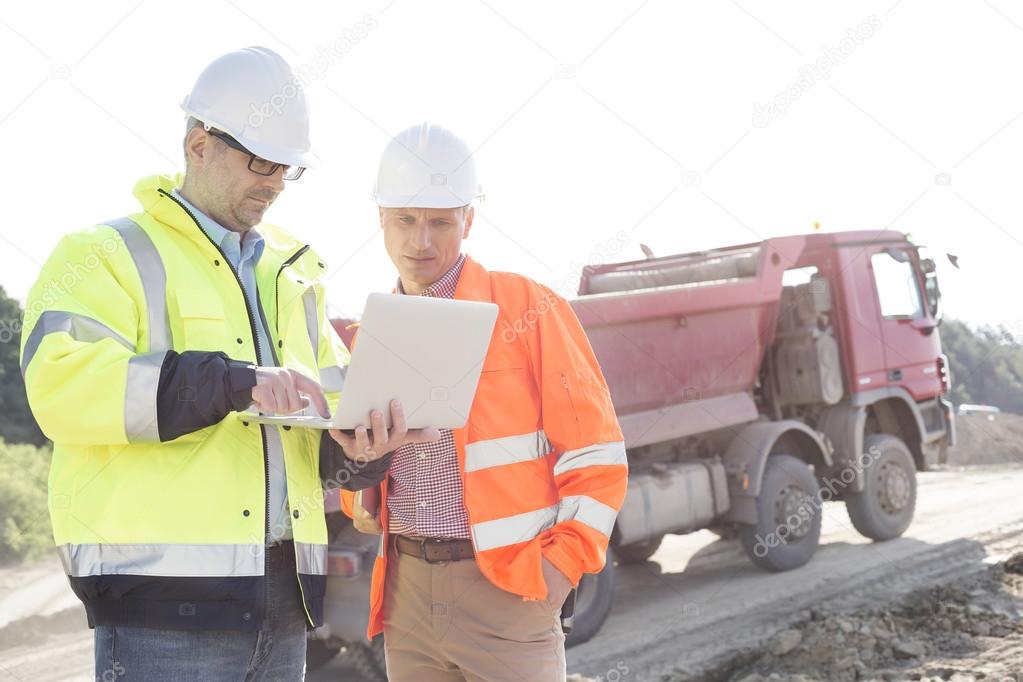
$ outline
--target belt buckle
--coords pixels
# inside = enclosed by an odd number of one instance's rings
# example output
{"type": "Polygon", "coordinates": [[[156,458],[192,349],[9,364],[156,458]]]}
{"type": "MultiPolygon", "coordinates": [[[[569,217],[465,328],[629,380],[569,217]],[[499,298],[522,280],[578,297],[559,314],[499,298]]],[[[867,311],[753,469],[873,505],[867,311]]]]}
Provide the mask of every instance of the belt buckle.
{"type": "Polygon", "coordinates": [[[420,538],[423,559],[428,563],[438,565],[445,565],[451,562],[451,554],[449,550],[447,559],[432,559],[428,557],[427,547],[432,544],[436,547],[440,547],[441,541],[428,538],[420,538]]]}

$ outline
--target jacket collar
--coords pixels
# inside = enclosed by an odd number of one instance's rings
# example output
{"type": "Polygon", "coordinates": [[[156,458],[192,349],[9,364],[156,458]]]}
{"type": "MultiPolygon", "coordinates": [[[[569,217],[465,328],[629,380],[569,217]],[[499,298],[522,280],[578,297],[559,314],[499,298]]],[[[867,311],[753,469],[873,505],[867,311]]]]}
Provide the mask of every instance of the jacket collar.
{"type": "MultiPolygon", "coordinates": [[[[210,244],[209,240],[178,200],[172,196],[173,190],[181,188],[185,174],[171,175],[154,175],[143,178],[136,183],[133,193],[145,212],[153,218],[187,238],[205,246],[210,244]]],[[[255,227],[266,243],[265,252],[275,252],[274,261],[283,261],[305,245],[305,244],[275,225],[263,223],[255,227]]]]}
{"type": "Polygon", "coordinates": [[[455,299],[472,301],[489,302],[493,301],[489,272],[481,265],[466,255],[454,296],[455,299]]]}

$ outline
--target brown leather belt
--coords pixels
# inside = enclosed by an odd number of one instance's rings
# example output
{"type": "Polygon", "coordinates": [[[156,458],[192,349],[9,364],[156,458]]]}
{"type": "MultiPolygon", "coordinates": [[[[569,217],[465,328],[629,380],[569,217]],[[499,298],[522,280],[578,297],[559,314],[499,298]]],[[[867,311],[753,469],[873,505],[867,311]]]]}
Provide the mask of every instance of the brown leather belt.
{"type": "Polygon", "coordinates": [[[441,539],[410,537],[401,535],[395,535],[394,545],[398,552],[421,559],[429,563],[436,563],[465,560],[474,557],[474,549],[470,540],[462,539],[441,539]]]}

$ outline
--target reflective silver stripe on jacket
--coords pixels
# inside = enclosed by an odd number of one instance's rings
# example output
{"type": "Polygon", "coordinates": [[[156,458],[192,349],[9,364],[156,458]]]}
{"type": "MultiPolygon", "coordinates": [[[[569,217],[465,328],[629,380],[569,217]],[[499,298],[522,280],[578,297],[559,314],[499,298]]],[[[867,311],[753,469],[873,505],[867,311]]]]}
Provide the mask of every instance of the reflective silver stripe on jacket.
{"type": "Polygon", "coordinates": [[[558,523],[570,520],[575,520],[601,533],[606,536],[610,537],[617,515],[617,510],[593,498],[583,495],[562,497],[558,507],[557,518],[558,523]]]}
{"type": "Polygon", "coordinates": [[[490,521],[473,524],[471,530],[475,547],[479,552],[512,545],[531,540],[547,529],[558,523],[574,520],[594,529],[606,536],[610,536],[617,516],[617,511],[593,498],[583,495],[563,497],[559,504],[490,521]]]}
{"type": "Polygon", "coordinates": [[[327,545],[306,543],[295,541],[296,559],[298,573],[308,575],[327,575],[327,570],[326,562],[327,560],[327,545]]]}
{"type": "Polygon", "coordinates": [[[141,280],[145,300],[149,338],[149,353],[133,357],[129,362],[126,385],[124,413],[125,431],[129,442],[159,442],[156,398],[161,367],[167,351],[172,347],[171,331],[167,303],[167,279],[163,261],[152,240],[139,224],[129,217],[123,217],[104,223],[119,233],[127,248],[141,280]]]}
{"type": "Polygon", "coordinates": [[[595,465],[627,465],[627,459],[624,441],[596,444],[562,453],[554,467],[553,472],[555,476],[568,471],[595,465]]]}
{"type": "Polygon", "coordinates": [[[142,283],[146,304],[149,335],[149,351],[166,350],[172,348],[171,331],[166,300],[167,288],[166,273],[162,259],[148,234],[131,218],[126,217],[108,221],[104,223],[119,233],[127,248],[134,262],[142,283]]]}
{"type": "Polygon", "coordinates": [[[23,378],[44,336],[56,332],[65,332],[72,336],[75,340],[83,342],[95,342],[109,338],[119,343],[130,351],[135,352],[134,344],[95,319],[83,315],[63,311],[49,310],[42,313],[36,323],[25,345],[21,366],[23,378]]]}
{"type": "Polygon", "coordinates": [[[157,396],[162,365],[168,351],[163,351],[132,356],[128,363],[124,404],[124,418],[125,432],[129,442],[160,442],[158,423],[157,396]]]}
{"type": "Polygon", "coordinates": [[[483,551],[511,545],[531,540],[544,530],[554,525],[558,516],[558,504],[544,508],[489,521],[473,524],[471,529],[474,545],[477,551],[483,551]]]}
{"type": "Polygon", "coordinates": [[[316,294],[314,289],[308,288],[302,296],[306,319],[307,330],[312,349],[315,366],[319,367],[319,327],[318,323],[316,294]]]}
{"type": "MultiPolygon", "coordinates": [[[[319,366],[319,327],[316,292],[313,288],[308,288],[303,294],[302,298],[306,321],[307,330],[312,350],[315,368],[319,366]]],[[[338,366],[332,366],[318,369],[319,374],[318,378],[323,392],[340,392],[343,387],[346,369],[338,366]]]]}
{"type": "Polygon", "coordinates": [[[523,434],[473,442],[465,446],[465,471],[469,472],[509,464],[537,459],[551,453],[551,446],[543,429],[523,434]]]}
{"type": "Polygon", "coordinates": [[[260,544],[169,544],[148,543],[144,544],[65,544],[57,547],[66,575],[73,577],[104,575],[134,575],[195,577],[261,576],[264,572],[264,546],[260,544]]]}
{"type": "Polygon", "coordinates": [[[324,392],[339,392],[343,390],[346,368],[337,366],[330,366],[319,370],[319,377],[321,386],[324,392]]]}

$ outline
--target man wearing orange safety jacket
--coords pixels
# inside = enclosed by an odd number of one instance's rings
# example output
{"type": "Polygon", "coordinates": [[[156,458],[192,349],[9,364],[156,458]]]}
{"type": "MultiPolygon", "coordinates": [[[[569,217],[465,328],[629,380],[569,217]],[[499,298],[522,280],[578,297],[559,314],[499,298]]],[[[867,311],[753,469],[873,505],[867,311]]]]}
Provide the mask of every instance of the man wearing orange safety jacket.
{"type": "Polygon", "coordinates": [[[568,303],[548,288],[518,274],[491,272],[461,253],[461,241],[470,235],[479,188],[470,147],[444,128],[424,123],[398,134],[383,153],[375,193],[387,250],[399,273],[398,293],[497,303],[499,314],[466,426],[443,433],[436,443],[406,445],[396,451],[379,492],[379,514],[368,511],[354,494],[342,491],[342,507],[360,530],[383,533],[373,572],[368,637],[383,632],[390,680],[563,680],[565,676],[564,638],[559,615],[565,599],[584,573],[599,572],[605,563],[609,538],[627,487],[626,452],[608,389],[584,332],[568,303]]]}

